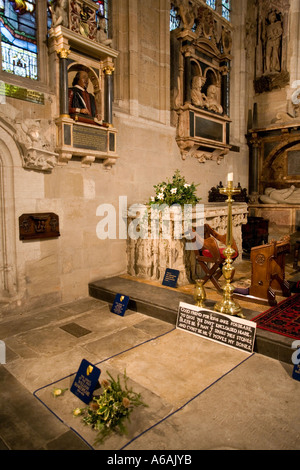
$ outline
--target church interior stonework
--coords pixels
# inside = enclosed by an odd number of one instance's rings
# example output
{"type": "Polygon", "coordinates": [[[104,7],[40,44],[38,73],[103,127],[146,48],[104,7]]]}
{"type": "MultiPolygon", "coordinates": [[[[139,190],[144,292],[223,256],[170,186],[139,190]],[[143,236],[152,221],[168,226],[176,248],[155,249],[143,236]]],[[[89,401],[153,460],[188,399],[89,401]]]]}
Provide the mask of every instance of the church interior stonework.
{"type": "MultiPolygon", "coordinates": [[[[56,401],[54,408],[39,389],[76,370],[84,356],[93,364],[166,333],[157,343],[158,351],[131,352],[108,363],[112,372],[127,370],[128,376],[144,393],[155,410],[155,422],[162,423],[162,416],[171,416],[173,426],[180,426],[170,409],[178,409],[198,394],[194,372],[184,379],[184,372],[191,369],[183,362],[179,372],[187,385],[181,396],[175,397],[171,378],[168,390],[168,366],[145,379],[142,366],[154,371],[156,366],[142,361],[152,355],[155,364],[165,360],[165,351],[176,355],[176,342],[181,352],[191,346],[193,367],[202,369],[197,342],[203,341],[206,359],[216,354],[214,348],[226,348],[226,367],[219,369],[221,352],[203,389],[240,364],[241,376],[233,377],[233,384],[220,381],[224,396],[237,379],[241,383],[248,375],[242,368],[251,366],[259,381],[264,381],[258,360],[270,361],[274,376],[285,388],[285,397],[299,396],[297,363],[290,358],[300,343],[299,283],[300,277],[300,2],[294,0],[0,0],[0,346],[6,344],[6,360],[0,358],[0,384],[17,382],[53,411],[53,416],[68,422],[56,401]],[[244,365],[244,351],[228,347],[181,330],[179,319],[185,318],[188,305],[215,311],[216,321],[227,315],[245,329],[256,326],[256,336],[248,363],[244,365]],[[293,334],[258,328],[253,318],[292,299],[299,302],[292,310],[295,320],[293,334]],[[110,320],[111,305],[119,294],[130,302],[114,321],[124,321],[121,327],[110,320]],[[78,333],[80,348],[64,326],[68,321],[89,333],[78,333]],[[54,356],[59,370],[46,373],[54,356]],[[120,346],[116,348],[109,335],[119,336],[120,346]],[[50,331],[56,321],[59,334],[50,331]],[[39,329],[49,335],[40,340],[39,329]],[[205,242],[213,237],[216,248],[205,242]],[[166,389],[154,388],[161,380],[166,389]],[[100,341],[107,338],[107,351],[100,341]],[[67,366],[64,360],[74,353],[67,366]],[[282,362],[291,372],[279,367],[282,362]]],[[[259,448],[259,441],[243,440],[234,429],[227,441],[203,434],[198,440],[188,440],[189,433],[198,431],[187,414],[187,436],[161,445],[154,429],[150,440],[108,441],[107,449],[185,449],[218,448],[259,448]]],[[[291,402],[280,410],[291,430],[284,444],[280,436],[260,441],[262,446],[299,449],[299,418],[290,413],[291,402]]],[[[24,448],[50,449],[55,437],[66,433],[53,425],[53,435],[24,443],[24,448]]],[[[93,439],[77,428],[71,448],[93,447],[93,439]]],[[[0,448],[21,449],[11,440],[0,423],[0,448]]],[[[145,410],[140,429],[130,428],[130,436],[142,435],[150,420],[145,410]]],[[[215,401],[212,388],[208,407],[215,401]]],[[[269,394],[276,385],[268,384],[269,394]]]]}

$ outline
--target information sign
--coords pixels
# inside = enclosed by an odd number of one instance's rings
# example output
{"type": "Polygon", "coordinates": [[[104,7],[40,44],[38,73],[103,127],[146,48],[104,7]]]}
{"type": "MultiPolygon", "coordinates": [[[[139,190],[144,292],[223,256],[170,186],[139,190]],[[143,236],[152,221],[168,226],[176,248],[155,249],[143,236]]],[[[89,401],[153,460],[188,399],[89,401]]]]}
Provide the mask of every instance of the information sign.
{"type": "Polygon", "coordinates": [[[180,302],[177,319],[176,328],[195,334],[205,338],[249,353],[253,352],[256,328],[256,323],[234,316],[223,314],[210,310],[180,302]]]}

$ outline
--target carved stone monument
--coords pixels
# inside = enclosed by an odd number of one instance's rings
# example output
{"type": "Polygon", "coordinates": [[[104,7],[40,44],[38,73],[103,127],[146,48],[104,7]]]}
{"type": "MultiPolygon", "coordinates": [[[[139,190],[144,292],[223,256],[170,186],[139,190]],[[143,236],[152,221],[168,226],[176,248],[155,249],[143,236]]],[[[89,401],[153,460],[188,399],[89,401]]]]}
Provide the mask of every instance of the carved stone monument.
{"type": "Polygon", "coordinates": [[[113,126],[112,117],[112,84],[114,68],[114,59],[118,56],[118,52],[111,47],[112,39],[107,37],[105,26],[106,19],[97,15],[97,4],[89,0],[58,0],[52,4],[52,27],[49,33],[50,51],[57,78],[57,87],[60,93],[60,102],[59,116],[56,120],[58,135],[56,151],[58,155],[58,164],[67,164],[71,158],[76,157],[81,159],[82,166],[89,166],[96,160],[103,163],[106,168],[110,168],[118,160],[116,139],[117,131],[113,126]]]}
{"type": "Polygon", "coordinates": [[[289,82],[289,72],[287,68],[288,44],[288,28],[289,6],[289,0],[258,0],[254,6],[252,1],[248,8],[249,13],[246,28],[246,49],[249,59],[255,64],[254,69],[254,87],[256,93],[260,93],[272,91],[273,89],[285,87],[289,82]]]}
{"type": "Polygon", "coordinates": [[[173,122],[177,129],[176,141],[180,149],[182,158],[186,159],[189,155],[195,157],[201,164],[207,160],[214,160],[218,162],[226,155],[231,147],[228,140],[230,119],[229,114],[229,72],[231,57],[232,36],[230,23],[207,6],[193,1],[173,1],[181,25],[171,33],[172,75],[171,91],[172,97],[173,122]]]}

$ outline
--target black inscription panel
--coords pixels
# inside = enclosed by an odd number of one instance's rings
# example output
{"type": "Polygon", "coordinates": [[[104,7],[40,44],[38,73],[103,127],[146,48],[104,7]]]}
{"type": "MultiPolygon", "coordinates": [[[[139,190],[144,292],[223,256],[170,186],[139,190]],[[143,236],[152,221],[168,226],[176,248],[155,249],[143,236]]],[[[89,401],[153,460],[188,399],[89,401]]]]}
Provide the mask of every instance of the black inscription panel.
{"type": "Polygon", "coordinates": [[[179,329],[195,334],[205,338],[249,353],[253,352],[256,328],[256,323],[236,317],[223,314],[180,302],[176,327],[179,329]]]}
{"type": "Polygon", "coordinates": [[[107,152],[107,132],[103,130],[96,127],[95,128],[85,127],[87,126],[73,125],[73,147],[78,148],[98,151],[107,152]]]}
{"type": "Polygon", "coordinates": [[[203,118],[196,116],[195,121],[195,136],[208,139],[213,140],[220,142],[223,142],[223,125],[214,121],[213,121],[203,118]]]}
{"type": "Polygon", "coordinates": [[[296,175],[300,176],[300,150],[293,150],[295,151],[290,151],[287,153],[288,157],[288,175],[296,175]]]}

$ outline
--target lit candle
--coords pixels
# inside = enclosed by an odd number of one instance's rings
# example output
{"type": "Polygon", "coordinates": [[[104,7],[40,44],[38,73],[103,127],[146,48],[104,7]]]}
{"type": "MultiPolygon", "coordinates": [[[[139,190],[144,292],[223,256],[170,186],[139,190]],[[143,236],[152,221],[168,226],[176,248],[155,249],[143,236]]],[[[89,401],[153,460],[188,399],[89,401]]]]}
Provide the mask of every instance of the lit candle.
{"type": "Polygon", "coordinates": [[[228,182],[233,182],[233,173],[228,173],[228,177],[227,178],[228,182]]]}

